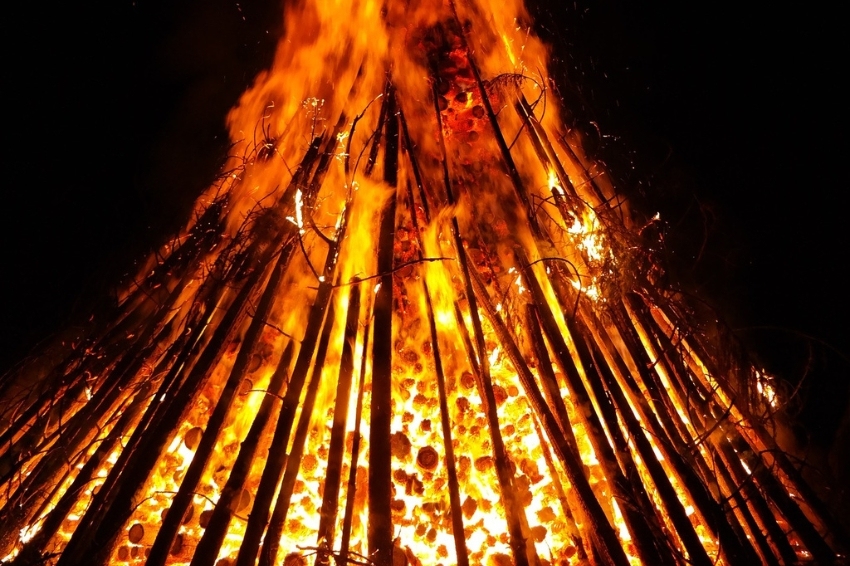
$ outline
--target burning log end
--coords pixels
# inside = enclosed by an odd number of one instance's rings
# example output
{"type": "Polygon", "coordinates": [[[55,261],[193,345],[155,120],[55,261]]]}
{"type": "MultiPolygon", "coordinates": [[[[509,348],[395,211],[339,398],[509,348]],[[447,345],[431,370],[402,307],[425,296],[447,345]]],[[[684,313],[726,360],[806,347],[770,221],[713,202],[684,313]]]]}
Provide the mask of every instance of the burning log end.
{"type": "Polygon", "coordinates": [[[490,456],[485,456],[475,459],[474,465],[477,471],[484,472],[493,467],[493,458],[490,456]]]}
{"type": "Polygon", "coordinates": [[[393,499],[390,506],[393,513],[399,514],[403,514],[407,505],[403,499],[393,499]]]}
{"type": "Polygon", "coordinates": [[[469,372],[464,372],[461,377],[461,384],[464,389],[471,390],[475,387],[475,380],[474,375],[469,372]]]}
{"type": "Polygon", "coordinates": [[[418,466],[424,470],[433,471],[437,466],[439,462],[439,456],[437,452],[433,447],[425,446],[419,450],[416,461],[418,466]]]}
{"type": "Polygon", "coordinates": [[[199,526],[205,529],[208,525],[213,514],[213,509],[209,509],[202,512],[199,517],[199,526]]]}
{"type": "Polygon", "coordinates": [[[461,507],[464,516],[468,521],[474,515],[478,508],[478,504],[475,499],[474,499],[469,496],[468,495],[461,507]]]}
{"type": "Polygon", "coordinates": [[[184,443],[187,448],[191,450],[195,450],[198,446],[200,442],[203,433],[203,429],[199,427],[194,427],[188,431],[184,437],[184,443]]]}
{"type": "Polygon", "coordinates": [[[185,534],[178,534],[175,539],[169,552],[174,556],[178,556],[182,553],[184,546],[185,534]]]}
{"type": "Polygon", "coordinates": [[[411,442],[405,434],[401,432],[397,432],[392,434],[390,443],[392,456],[405,461],[410,455],[412,448],[411,442]]]}
{"type": "Polygon", "coordinates": [[[400,546],[398,538],[396,539],[393,546],[392,555],[392,566],[408,566],[408,562],[406,553],[404,549],[400,546]]]}
{"type": "MultiPolygon", "coordinates": [[[[180,524],[183,525],[187,524],[191,521],[194,516],[195,509],[193,505],[189,505],[186,510],[180,524]]],[[[163,508],[160,514],[160,519],[164,520],[170,508],[163,508]]]]}
{"type": "Polygon", "coordinates": [[[145,533],[144,527],[139,523],[135,523],[129,530],[128,535],[128,539],[131,543],[135,544],[139,544],[143,541],[145,533]]]}
{"type": "Polygon", "coordinates": [[[250,508],[250,506],[253,500],[253,497],[249,491],[245,489],[242,489],[238,497],[235,497],[232,501],[230,506],[231,510],[235,513],[239,513],[250,508]]]}
{"type": "Polygon", "coordinates": [[[494,395],[497,405],[501,405],[507,400],[508,396],[508,392],[502,387],[494,384],[493,387],[493,391],[494,395]]]}
{"type": "Polygon", "coordinates": [[[533,485],[543,480],[544,476],[540,472],[537,463],[530,459],[523,459],[520,463],[520,469],[524,475],[528,477],[529,480],[533,485]]]}
{"type": "Polygon", "coordinates": [[[545,539],[548,532],[546,528],[540,525],[531,528],[531,534],[533,538],[536,542],[543,542],[545,539]]]}

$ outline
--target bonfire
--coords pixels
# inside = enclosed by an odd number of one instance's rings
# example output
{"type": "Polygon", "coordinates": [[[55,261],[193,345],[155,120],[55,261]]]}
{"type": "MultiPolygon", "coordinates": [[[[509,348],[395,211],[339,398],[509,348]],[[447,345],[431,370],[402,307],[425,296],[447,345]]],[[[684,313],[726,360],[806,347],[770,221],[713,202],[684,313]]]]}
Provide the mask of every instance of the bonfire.
{"type": "Polygon", "coordinates": [[[700,319],[704,314],[664,285],[664,269],[603,166],[584,153],[582,133],[570,129],[547,73],[547,55],[521,2],[476,0],[302,0],[286,6],[284,33],[272,68],[260,75],[227,118],[234,145],[218,179],[200,198],[185,229],[148,258],[108,319],[94,321],[85,335],[50,350],[55,363],[26,365],[0,381],[0,558],[11,564],[364,565],[770,564],[831,563],[840,557],[839,529],[773,438],[781,399],[775,383],[700,319]]]}

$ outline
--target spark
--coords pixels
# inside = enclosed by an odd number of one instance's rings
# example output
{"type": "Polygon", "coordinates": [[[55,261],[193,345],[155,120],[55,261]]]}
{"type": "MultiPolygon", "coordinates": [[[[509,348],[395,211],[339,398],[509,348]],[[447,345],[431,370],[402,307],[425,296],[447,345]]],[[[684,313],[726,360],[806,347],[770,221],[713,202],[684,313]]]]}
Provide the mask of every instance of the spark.
{"type": "Polygon", "coordinates": [[[305,232],[303,222],[303,198],[302,191],[298,189],[295,195],[295,214],[296,212],[295,223],[299,227],[299,232],[302,236],[305,232]]]}

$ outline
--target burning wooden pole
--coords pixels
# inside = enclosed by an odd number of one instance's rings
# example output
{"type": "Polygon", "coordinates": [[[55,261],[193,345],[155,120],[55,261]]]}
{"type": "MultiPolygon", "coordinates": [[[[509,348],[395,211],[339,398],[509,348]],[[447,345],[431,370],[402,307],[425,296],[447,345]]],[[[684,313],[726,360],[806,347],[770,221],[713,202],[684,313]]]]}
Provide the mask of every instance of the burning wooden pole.
{"type": "MultiPolygon", "coordinates": [[[[393,293],[393,254],[396,219],[396,197],[393,193],[382,212],[377,245],[377,272],[380,277],[373,308],[374,316],[374,333],[372,345],[372,376],[369,472],[369,555],[377,566],[391,566],[393,559],[393,537],[391,516],[392,486],[387,480],[392,472],[390,441],[391,432],[392,394],[393,293]]],[[[390,84],[385,93],[385,146],[384,180],[390,188],[397,189],[398,182],[399,130],[394,89],[390,84]]]]}
{"type": "Polygon", "coordinates": [[[244,379],[250,361],[276,294],[278,290],[278,286],[292,249],[288,245],[282,251],[270,276],[257,308],[252,316],[252,321],[243,340],[243,346],[238,355],[225,386],[195,451],[194,457],[184,476],[177,494],[172,501],[152,546],[148,561],[151,566],[164,564],[186,512],[189,507],[208,460],[217,443],[220,432],[238,389],[244,379]]]}
{"type": "Polygon", "coordinates": [[[198,566],[214,562],[215,558],[218,554],[227,532],[227,528],[234,514],[234,501],[241,495],[262,435],[265,431],[276,405],[280,405],[280,392],[289,373],[294,347],[290,341],[283,353],[268,387],[268,391],[249,432],[242,444],[240,451],[230,475],[221,495],[206,524],[203,535],[198,544],[190,566],[198,566]]]}
{"type": "MultiPolygon", "coordinates": [[[[430,335],[431,350],[433,355],[440,409],[440,421],[446,458],[446,471],[448,476],[452,529],[457,557],[458,566],[468,566],[469,562],[465,539],[457,473],[457,461],[455,457],[451,429],[451,416],[449,411],[446,380],[444,365],[440,351],[440,334],[437,325],[433,302],[427,281],[423,280],[422,284],[430,335]]],[[[398,113],[404,137],[404,148],[411,165],[422,202],[425,221],[431,220],[426,197],[422,182],[420,169],[416,160],[407,125],[402,113],[398,113]]],[[[418,259],[423,260],[421,234],[422,230],[415,210],[410,216],[416,233],[419,247],[418,259]]],[[[416,200],[412,188],[412,184],[408,183],[408,201],[411,208],[415,207],[416,200]]]]}

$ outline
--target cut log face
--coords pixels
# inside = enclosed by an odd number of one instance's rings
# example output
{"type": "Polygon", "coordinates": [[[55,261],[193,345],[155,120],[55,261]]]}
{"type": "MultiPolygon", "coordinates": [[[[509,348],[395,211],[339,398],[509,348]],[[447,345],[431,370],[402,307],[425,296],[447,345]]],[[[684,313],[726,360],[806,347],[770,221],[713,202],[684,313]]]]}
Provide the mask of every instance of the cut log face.
{"type": "Polygon", "coordinates": [[[94,320],[86,336],[49,372],[26,367],[0,381],[0,560],[17,564],[179,564],[231,566],[325,564],[403,565],[726,564],[832,563],[840,552],[841,532],[767,433],[782,425],[780,389],[742,355],[730,365],[728,344],[704,331],[684,298],[660,285],[662,271],[602,165],[583,153],[582,135],[564,125],[543,73],[547,50],[524,23],[529,19],[520,1],[344,2],[309,0],[288,5],[285,36],[272,69],[260,76],[229,116],[235,146],[219,180],[201,198],[186,230],[151,257],[108,320],[94,320]]]}

